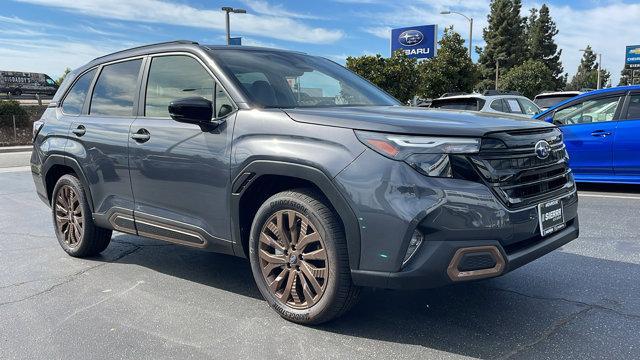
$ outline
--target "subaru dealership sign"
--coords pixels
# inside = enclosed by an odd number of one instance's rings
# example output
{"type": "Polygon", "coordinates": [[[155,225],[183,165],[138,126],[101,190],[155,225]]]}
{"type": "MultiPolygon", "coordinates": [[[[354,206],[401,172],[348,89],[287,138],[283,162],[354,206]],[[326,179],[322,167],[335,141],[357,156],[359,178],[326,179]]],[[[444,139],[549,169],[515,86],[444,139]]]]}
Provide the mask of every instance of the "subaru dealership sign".
{"type": "Polygon", "coordinates": [[[436,55],[437,25],[425,25],[421,26],[392,29],[391,34],[391,54],[398,50],[402,50],[411,58],[416,58],[420,59],[425,58],[431,58],[436,55]]]}
{"type": "Polygon", "coordinates": [[[634,46],[627,46],[626,49],[625,64],[630,68],[640,68],[640,45],[636,45],[634,46]]]}

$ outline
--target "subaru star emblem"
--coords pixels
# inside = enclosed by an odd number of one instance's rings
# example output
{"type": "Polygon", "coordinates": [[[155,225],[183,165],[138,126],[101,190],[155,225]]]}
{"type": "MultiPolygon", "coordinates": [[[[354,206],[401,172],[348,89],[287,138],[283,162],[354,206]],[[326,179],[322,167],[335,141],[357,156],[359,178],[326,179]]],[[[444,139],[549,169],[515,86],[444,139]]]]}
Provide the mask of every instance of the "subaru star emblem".
{"type": "Polygon", "coordinates": [[[422,33],[420,31],[416,30],[406,30],[400,34],[398,39],[399,43],[405,46],[414,46],[419,44],[423,41],[424,37],[422,33]]]}
{"type": "Polygon", "coordinates": [[[535,145],[534,149],[536,156],[540,159],[545,159],[549,157],[551,151],[551,147],[548,142],[544,140],[539,140],[535,145]]]}

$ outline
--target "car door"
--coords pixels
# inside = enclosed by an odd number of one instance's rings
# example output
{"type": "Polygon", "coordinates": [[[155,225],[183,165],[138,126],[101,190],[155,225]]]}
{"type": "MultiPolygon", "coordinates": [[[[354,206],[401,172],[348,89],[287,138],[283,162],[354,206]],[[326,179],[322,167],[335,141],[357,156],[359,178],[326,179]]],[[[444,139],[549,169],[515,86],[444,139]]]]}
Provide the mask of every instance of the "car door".
{"type": "Polygon", "coordinates": [[[230,219],[228,205],[230,174],[229,166],[231,137],[235,115],[235,111],[216,121],[221,123],[213,130],[203,128],[199,125],[172,121],[167,107],[171,101],[189,97],[203,97],[214,104],[214,114],[218,114],[223,106],[235,108],[227,94],[216,82],[213,75],[199,59],[191,55],[179,53],[151,56],[147,63],[140,96],[139,115],[133,123],[129,134],[131,138],[129,156],[131,183],[135,200],[135,210],[134,215],[139,235],[200,247],[211,247],[220,252],[231,251],[230,219]]]}
{"type": "MultiPolygon", "coordinates": [[[[96,217],[108,217],[115,211],[131,219],[134,204],[128,168],[128,158],[129,128],[134,119],[143,59],[139,58],[106,64],[97,69],[98,75],[93,85],[82,115],[75,118],[71,125],[70,137],[65,151],[72,154],[81,167],[89,184],[96,217]]],[[[133,221],[126,221],[120,225],[122,230],[134,232],[133,221]]]]}
{"type": "Polygon", "coordinates": [[[613,143],[613,162],[615,176],[630,177],[636,178],[632,181],[640,181],[640,91],[630,93],[626,101],[622,116],[618,124],[613,143]]]}
{"type": "Polygon", "coordinates": [[[578,180],[587,180],[592,177],[597,178],[613,175],[613,137],[616,132],[617,120],[622,101],[622,95],[606,95],[587,98],[558,109],[553,116],[553,122],[561,127],[569,156],[570,166],[578,180]]]}

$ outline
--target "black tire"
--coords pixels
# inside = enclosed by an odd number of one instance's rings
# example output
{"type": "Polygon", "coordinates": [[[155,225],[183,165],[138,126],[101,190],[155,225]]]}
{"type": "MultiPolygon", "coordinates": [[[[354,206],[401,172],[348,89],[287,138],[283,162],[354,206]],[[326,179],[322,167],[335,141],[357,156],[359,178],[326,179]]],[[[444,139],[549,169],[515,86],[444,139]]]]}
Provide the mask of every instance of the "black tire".
{"type": "MultiPolygon", "coordinates": [[[[52,194],[51,203],[53,220],[56,236],[62,248],[70,255],[74,257],[85,257],[94,256],[106,249],[110,242],[112,234],[112,230],[106,229],[99,227],[93,222],[92,213],[84,192],[83,186],[75,176],[71,175],[64,175],[57,181],[52,194]],[[57,199],[66,197],[60,192],[63,191],[65,196],[71,190],[76,193],[74,199],[77,199],[76,209],[80,209],[80,213],[76,217],[82,225],[80,236],[73,236],[73,241],[70,241],[66,234],[72,231],[67,227],[62,226],[58,219],[63,212],[58,206],[57,199]]],[[[74,221],[64,220],[68,223],[72,223],[74,221]]]]}
{"type": "MultiPolygon", "coordinates": [[[[251,229],[249,244],[252,271],[259,290],[269,305],[285,319],[299,324],[312,325],[323,323],[338,317],[345,313],[357,302],[360,292],[360,288],[354,285],[351,278],[346,241],[343,228],[337,214],[326,204],[323,196],[307,189],[296,189],[275,194],[264,202],[255,215],[251,229]],[[268,286],[266,276],[263,275],[261,261],[258,254],[261,245],[260,238],[267,221],[271,221],[277,213],[291,210],[304,216],[319,235],[322,240],[322,247],[326,252],[326,261],[324,266],[328,275],[326,279],[325,289],[319,298],[306,308],[296,308],[283,301],[268,286]]],[[[284,251],[283,256],[287,259],[289,255],[284,251]]],[[[293,265],[287,263],[286,267],[290,269],[293,265]]],[[[303,278],[296,283],[305,282],[303,278]]],[[[299,270],[299,275],[305,272],[299,270]]],[[[300,262],[304,261],[300,255],[300,262]]],[[[298,241],[302,238],[298,235],[298,241]]],[[[297,249],[302,252],[303,248],[297,249]]]]}

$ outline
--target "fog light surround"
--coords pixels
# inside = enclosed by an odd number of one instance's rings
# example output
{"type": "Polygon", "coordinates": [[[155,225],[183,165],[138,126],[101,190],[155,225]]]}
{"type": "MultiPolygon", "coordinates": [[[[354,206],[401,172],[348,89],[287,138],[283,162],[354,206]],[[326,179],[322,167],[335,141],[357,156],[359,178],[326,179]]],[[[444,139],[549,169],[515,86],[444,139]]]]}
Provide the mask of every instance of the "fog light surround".
{"type": "Polygon", "coordinates": [[[404,258],[402,265],[403,266],[410,260],[424,241],[424,237],[422,233],[415,229],[411,239],[404,258]]]}

